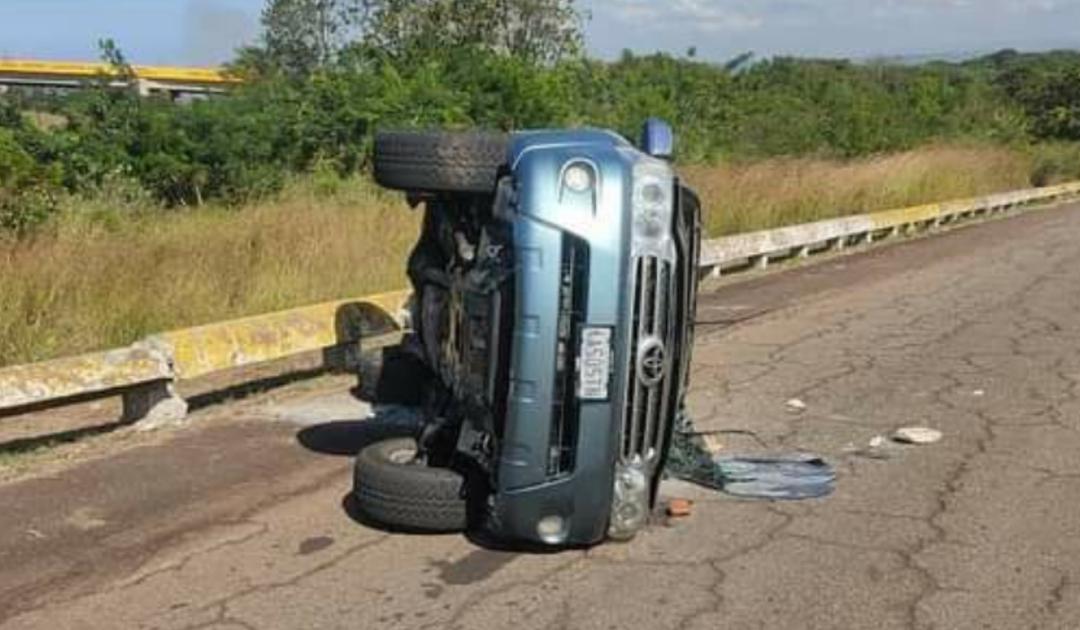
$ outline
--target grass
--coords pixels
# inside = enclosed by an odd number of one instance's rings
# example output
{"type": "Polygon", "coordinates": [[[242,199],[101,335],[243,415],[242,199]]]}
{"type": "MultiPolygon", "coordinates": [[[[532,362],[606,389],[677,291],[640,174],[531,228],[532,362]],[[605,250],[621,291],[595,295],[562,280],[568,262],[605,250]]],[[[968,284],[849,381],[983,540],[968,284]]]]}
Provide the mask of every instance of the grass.
{"type": "MultiPolygon", "coordinates": [[[[239,210],[210,207],[169,211],[157,208],[145,197],[120,185],[110,187],[95,199],[75,202],[49,230],[23,242],[0,242],[0,365],[24,363],[101,348],[125,345],[149,333],[404,286],[404,258],[419,228],[419,213],[409,211],[399,196],[381,193],[363,179],[339,180],[317,175],[295,181],[279,199],[239,210]]],[[[1058,147],[1043,154],[996,147],[943,146],[854,161],[801,158],[687,167],[682,170],[703,196],[711,236],[1030,186],[1036,176],[1043,184],[1080,175],[1079,152],[1058,147]]]]}
{"type": "Polygon", "coordinates": [[[402,259],[418,230],[418,215],[395,197],[381,194],[364,182],[356,180],[327,195],[305,181],[293,187],[282,199],[255,207],[233,210],[214,208],[170,212],[152,211],[117,217],[94,202],[64,216],[53,229],[29,241],[0,243],[0,365],[21,363],[101,348],[125,345],[149,333],[336,298],[399,288],[405,284],[402,259]]]}
{"type": "Polygon", "coordinates": [[[1016,189],[1030,186],[1034,161],[1030,153],[998,147],[941,146],[924,148],[909,152],[850,161],[803,158],[775,159],[752,163],[689,167],[682,170],[698,191],[709,211],[706,222],[710,235],[722,235],[801,223],[842,216],[1016,189]]]}

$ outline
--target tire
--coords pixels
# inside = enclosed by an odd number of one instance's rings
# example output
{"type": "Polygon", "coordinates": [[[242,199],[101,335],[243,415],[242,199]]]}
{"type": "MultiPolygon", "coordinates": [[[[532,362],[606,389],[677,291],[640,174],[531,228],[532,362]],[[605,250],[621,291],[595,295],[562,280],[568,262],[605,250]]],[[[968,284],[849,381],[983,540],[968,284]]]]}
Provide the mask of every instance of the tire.
{"type": "Polygon", "coordinates": [[[390,439],[370,445],[362,450],[357,457],[354,482],[354,497],[359,514],[380,524],[405,531],[426,532],[456,532],[465,530],[467,523],[467,505],[464,493],[465,482],[463,476],[451,469],[430,467],[403,459],[404,455],[416,451],[416,442],[412,439],[390,439]]]}
{"type": "Polygon", "coordinates": [[[377,182],[387,188],[403,191],[494,194],[499,169],[505,163],[508,138],[505,134],[474,132],[378,132],[375,138],[374,161],[374,175],[377,182]]]}

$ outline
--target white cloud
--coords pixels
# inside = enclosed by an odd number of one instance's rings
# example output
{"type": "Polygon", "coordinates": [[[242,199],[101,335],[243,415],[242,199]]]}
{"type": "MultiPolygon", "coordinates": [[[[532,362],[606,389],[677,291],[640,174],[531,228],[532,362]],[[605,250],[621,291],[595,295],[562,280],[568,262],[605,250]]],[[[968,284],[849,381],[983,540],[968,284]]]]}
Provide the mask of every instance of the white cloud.
{"type": "Polygon", "coordinates": [[[1007,47],[1029,50],[1056,47],[1080,47],[1080,0],[579,0],[592,11],[593,19],[588,28],[590,47],[595,53],[612,57],[626,47],[643,53],[662,49],[680,54],[693,45],[704,58],[725,60],[750,49],[766,57],[771,54],[868,57],[881,55],[979,53],[1007,47]]]}
{"type": "Polygon", "coordinates": [[[762,15],[722,0],[671,0],[666,2],[662,0],[601,0],[594,3],[594,13],[601,11],[610,11],[612,16],[618,20],[629,23],[650,22],[653,27],[664,28],[692,28],[706,32],[741,31],[751,30],[761,27],[765,21],[762,15]]]}

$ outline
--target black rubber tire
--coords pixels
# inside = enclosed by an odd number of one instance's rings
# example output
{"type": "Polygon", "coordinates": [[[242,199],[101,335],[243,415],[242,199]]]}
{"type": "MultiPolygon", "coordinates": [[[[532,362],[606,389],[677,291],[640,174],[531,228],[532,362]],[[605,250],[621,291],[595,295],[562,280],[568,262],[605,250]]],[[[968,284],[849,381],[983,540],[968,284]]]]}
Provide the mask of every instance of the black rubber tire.
{"type": "Polygon", "coordinates": [[[402,463],[393,459],[393,454],[416,449],[416,440],[407,438],[386,440],[367,446],[357,456],[354,481],[354,498],[360,514],[380,524],[407,531],[426,532],[457,532],[465,530],[467,525],[467,505],[464,491],[465,481],[462,475],[450,469],[431,467],[415,463],[402,463]]]}
{"type": "Polygon", "coordinates": [[[375,137],[374,160],[374,175],[377,182],[387,188],[406,191],[441,193],[494,193],[499,170],[505,162],[508,142],[506,134],[479,132],[378,132],[375,137]]]}

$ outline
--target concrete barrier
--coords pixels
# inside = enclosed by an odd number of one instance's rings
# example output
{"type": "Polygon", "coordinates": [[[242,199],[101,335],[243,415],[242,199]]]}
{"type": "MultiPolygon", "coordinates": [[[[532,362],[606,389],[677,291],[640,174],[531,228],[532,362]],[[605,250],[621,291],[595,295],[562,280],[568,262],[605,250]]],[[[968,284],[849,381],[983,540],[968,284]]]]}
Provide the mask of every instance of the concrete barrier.
{"type": "MultiPolygon", "coordinates": [[[[392,342],[386,335],[408,328],[407,314],[408,290],[349,300],[342,300],[155,335],[127,348],[0,369],[0,416],[109,395],[123,395],[125,420],[152,427],[184,418],[188,407],[175,391],[176,382],[323,349],[327,367],[351,367],[361,345],[376,347],[392,342]]],[[[841,218],[709,240],[702,244],[702,270],[716,274],[767,266],[773,259],[790,256],[807,256],[817,252],[873,241],[917,229],[923,230],[1027,204],[1048,202],[1080,194],[1080,182],[841,218]]]]}
{"type": "Polygon", "coordinates": [[[349,367],[362,345],[384,345],[406,326],[408,291],[399,291],[350,300],[342,300],[155,335],[130,347],[27,365],[0,368],[0,416],[117,394],[123,396],[123,419],[149,428],[182,420],[187,413],[187,403],[176,393],[175,382],[322,349],[327,367],[349,367]]]}
{"type": "Polygon", "coordinates": [[[311,351],[357,343],[364,339],[384,335],[395,329],[400,330],[404,324],[403,310],[410,294],[406,290],[351,300],[337,301],[166,333],[153,337],[148,341],[170,357],[176,379],[190,379],[217,372],[278,359],[311,351]]]}
{"type": "Polygon", "coordinates": [[[734,235],[703,242],[701,267],[715,275],[751,268],[766,268],[771,260],[792,256],[805,256],[814,252],[840,248],[856,243],[866,243],[915,230],[925,230],[977,216],[1008,210],[1021,205],[1050,202],[1061,198],[1080,194],[1080,182],[1018,191],[846,217],[781,228],[734,235]]]}

